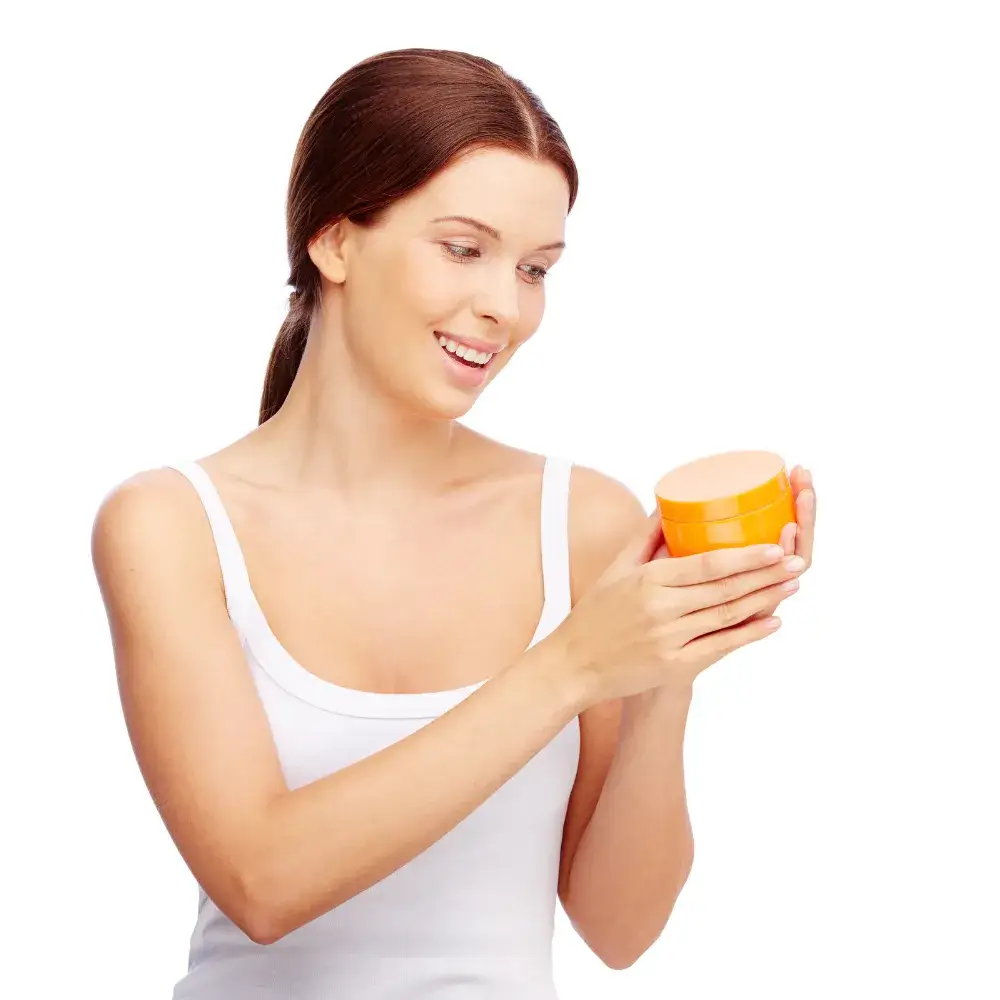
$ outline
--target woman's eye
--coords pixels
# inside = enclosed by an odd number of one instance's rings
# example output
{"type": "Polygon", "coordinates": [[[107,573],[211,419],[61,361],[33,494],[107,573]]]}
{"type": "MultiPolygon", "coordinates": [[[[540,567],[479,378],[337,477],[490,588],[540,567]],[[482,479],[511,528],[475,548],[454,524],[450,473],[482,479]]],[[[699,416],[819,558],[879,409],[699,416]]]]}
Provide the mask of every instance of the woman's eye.
{"type": "Polygon", "coordinates": [[[478,256],[479,252],[477,248],[454,244],[444,243],[444,248],[453,256],[460,259],[469,259],[478,256]]]}
{"type": "MultiPolygon", "coordinates": [[[[441,244],[446,253],[454,259],[465,262],[483,256],[479,248],[445,242],[441,244]]],[[[547,274],[547,268],[535,265],[523,265],[520,269],[526,280],[532,284],[538,284],[542,282],[547,274]]]]}

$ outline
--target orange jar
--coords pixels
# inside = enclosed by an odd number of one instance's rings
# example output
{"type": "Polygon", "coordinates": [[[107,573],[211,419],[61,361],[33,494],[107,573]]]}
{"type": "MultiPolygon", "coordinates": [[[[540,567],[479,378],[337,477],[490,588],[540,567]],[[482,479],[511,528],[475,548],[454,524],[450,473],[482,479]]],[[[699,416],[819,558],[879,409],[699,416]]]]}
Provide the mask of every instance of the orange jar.
{"type": "Polygon", "coordinates": [[[655,488],[667,548],[672,556],[681,557],[721,548],[779,542],[782,528],[795,520],[794,498],[784,462],[780,455],[763,451],[733,451],[703,458],[678,467],[661,478],[655,488]]]}

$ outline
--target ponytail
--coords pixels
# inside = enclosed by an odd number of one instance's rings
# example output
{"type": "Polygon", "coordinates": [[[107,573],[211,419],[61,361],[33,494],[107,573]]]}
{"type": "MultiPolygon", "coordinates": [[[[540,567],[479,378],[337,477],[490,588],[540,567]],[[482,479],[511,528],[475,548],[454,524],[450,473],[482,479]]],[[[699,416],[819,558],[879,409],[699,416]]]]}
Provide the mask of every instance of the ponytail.
{"type": "Polygon", "coordinates": [[[267,365],[259,413],[259,425],[263,423],[278,412],[288,395],[303,356],[310,328],[313,309],[310,296],[296,291],[290,295],[288,315],[281,326],[267,365]]]}

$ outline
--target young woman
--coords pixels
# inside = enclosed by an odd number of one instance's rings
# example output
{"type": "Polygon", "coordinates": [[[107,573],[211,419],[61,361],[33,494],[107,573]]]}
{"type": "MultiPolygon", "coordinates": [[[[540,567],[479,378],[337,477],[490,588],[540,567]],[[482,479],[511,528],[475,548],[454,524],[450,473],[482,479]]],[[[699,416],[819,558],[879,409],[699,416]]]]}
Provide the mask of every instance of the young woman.
{"type": "Polygon", "coordinates": [[[680,755],[693,678],[726,653],[774,631],[772,613],[810,561],[813,495],[806,472],[795,470],[800,509],[780,548],[760,546],[683,559],[666,559],[658,522],[622,484],[595,471],[513,448],[474,433],[458,421],[540,325],[546,274],[558,261],[578,174],[560,129],[530,90],[485,59],[453,52],[406,50],[370,58],[337,79],[312,112],[297,146],[287,200],[291,306],[269,362],[258,427],[214,455],[138,474],[108,493],[94,522],[93,559],[108,612],[125,716],[140,767],[163,820],[202,889],[188,972],[175,989],[176,1000],[251,998],[377,1000],[552,1000],[551,939],[557,897],[588,946],[614,969],[632,964],[661,933],[693,861],[680,755]]]}

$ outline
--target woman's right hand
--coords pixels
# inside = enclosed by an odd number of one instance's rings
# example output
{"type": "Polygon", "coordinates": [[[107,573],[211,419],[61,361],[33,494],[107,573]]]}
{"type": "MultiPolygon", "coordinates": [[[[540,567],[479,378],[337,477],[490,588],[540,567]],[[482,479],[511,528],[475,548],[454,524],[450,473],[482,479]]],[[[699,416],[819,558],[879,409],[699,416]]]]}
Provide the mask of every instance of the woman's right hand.
{"type": "Polygon", "coordinates": [[[780,546],[759,545],[721,549],[698,555],[677,558],[653,556],[664,545],[659,513],[654,511],[638,536],[625,547],[552,635],[563,644],[576,680],[582,681],[588,704],[635,695],[659,686],[688,690],[698,674],[733,650],[774,633],[774,620],[748,620],[783,600],[798,587],[795,578],[804,568],[788,558],[780,546]]]}

